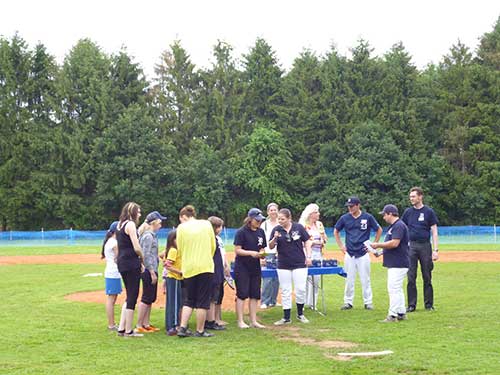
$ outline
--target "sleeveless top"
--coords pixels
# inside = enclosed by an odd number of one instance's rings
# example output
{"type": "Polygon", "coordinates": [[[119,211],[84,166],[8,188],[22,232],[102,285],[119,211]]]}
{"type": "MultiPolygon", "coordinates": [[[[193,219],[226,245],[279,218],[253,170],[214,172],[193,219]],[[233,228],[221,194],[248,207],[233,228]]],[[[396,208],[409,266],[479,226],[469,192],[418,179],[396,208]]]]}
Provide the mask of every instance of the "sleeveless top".
{"type": "MultiPolygon", "coordinates": [[[[309,234],[310,234],[313,241],[317,241],[321,240],[322,236],[322,233],[324,233],[324,230],[322,224],[318,221],[316,224],[316,228],[312,228],[310,225],[306,225],[306,229],[309,234]]],[[[322,251],[323,245],[314,244],[311,248],[312,249],[311,258],[313,260],[322,260],[322,251]]]]}
{"type": "Polygon", "coordinates": [[[140,260],[135,251],[131,240],[129,235],[125,232],[125,228],[128,221],[125,221],[122,226],[121,229],[116,231],[116,238],[118,245],[118,256],[117,260],[118,270],[121,272],[140,269],[141,265],[140,260]]]}

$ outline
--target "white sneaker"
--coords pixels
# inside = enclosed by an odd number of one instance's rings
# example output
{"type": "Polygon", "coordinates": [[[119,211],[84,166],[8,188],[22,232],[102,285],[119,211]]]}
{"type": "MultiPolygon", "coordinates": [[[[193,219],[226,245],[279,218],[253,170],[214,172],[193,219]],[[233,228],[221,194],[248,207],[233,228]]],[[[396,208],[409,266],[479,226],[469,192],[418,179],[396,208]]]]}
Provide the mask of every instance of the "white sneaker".
{"type": "Polygon", "coordinates": [[[261,304],[260,307],[262,309],[267,309],[268,306],[265,304],[261,304]]]}
{"type": "Polygon", "coordinates": [[[286,319],[283,318],[279,320],[274,323],[275,326],[279,326],[289,324],[291,323],[291,319],[286,320],[286,319]]]}
{"type": "Polygon", "coordinates": [[[309,323],[310,321],[303,315],[299,315],[298,317],[297,315],[297,320],[303,323],[309,323]]]}

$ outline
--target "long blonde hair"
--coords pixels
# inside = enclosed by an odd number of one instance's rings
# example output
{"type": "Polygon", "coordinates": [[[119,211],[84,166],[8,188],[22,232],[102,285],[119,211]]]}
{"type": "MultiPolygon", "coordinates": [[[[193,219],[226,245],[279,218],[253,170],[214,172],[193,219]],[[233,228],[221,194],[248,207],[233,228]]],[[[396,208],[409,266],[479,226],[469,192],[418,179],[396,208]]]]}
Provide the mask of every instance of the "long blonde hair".
{"type": "Polygon", "coordinates": [[[310,225],[309,218],[311,214],[312,213],[319,210],[319,206],[315,203],[311,203],[306,206],[301,215],[299,220],[299,224],[303,225],[305,227],[306,225],[310,225]]]}
{"type": "Polygon", "coordinates": [[[161,224],[161,219],[157,219],[148,224],[146,220],[145,220],[138,229],[139,236],[141,236],[144,232],[148,231],[152,231],[152,227],[154,223],[160,222],[161,224]]]}

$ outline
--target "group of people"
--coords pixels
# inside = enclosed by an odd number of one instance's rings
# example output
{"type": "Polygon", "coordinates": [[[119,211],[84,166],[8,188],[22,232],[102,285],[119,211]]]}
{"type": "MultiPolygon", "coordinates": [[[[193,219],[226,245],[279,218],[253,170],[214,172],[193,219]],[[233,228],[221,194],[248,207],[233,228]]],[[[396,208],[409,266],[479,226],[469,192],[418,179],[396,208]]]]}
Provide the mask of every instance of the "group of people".
{"type": "MultiPolygon", "coordinates": [[[[209,330],[224,330],[226,324],[221,317],[221,306],[224,295],[224,280],[230,277],[230,270],[220,235],[224,224],[223,219],[213,216],[205,220],[197,219],[195,208],[189,204],[179,211],[179,226],[168,233],[166,250],[159,254],[157,234],[166,218],[156,211],[149,213],[141,226],[137,229],[141,213],[140,205],[130,202],[123,207],[119,220],[111,224],[103,244],[102,256],[106,259],[105,279],[107,300],[108,329],[117,331],[119,336],[140,337],[145,333],[160,331],[150,323],[151,306],[157,295],[159,260],[163,259],[164,269],[163,276],[166,294],[165,327],[167,335],[206,337],[214,336],[209,330]],[[114,307],[117,296],[121,291],[121,279],[126,289],[126,301],[123,305],[119,325],[114,322],[114,307]],[[133,323],[141,279],[143,287],[135,330],[133,323]],[[196,311],[196,326],[194,332],[187,327],[193,311],[196,311]]],[[[241,228],[237,230],[234,240],[235,259],[233,272],[236,289],[236,310],[237,326],[241,329],[266,327],[257,320],[257,310],[261,299],[261,308],[276,306],[280,288],[283,317],[273,325],[286,325],[292,322],[292,292],[295,292],[296,320],[303,323],[309,322],[304,313],[304,306],[315,308],[319,283],[318,276],[308,276],[308,269],[315,261],[322,260],[327,238],[317,204],[309,204],[301,214],[299,222],[293,222],[290,210],[285,208],[280,209],[275,202],[267,205],[267,219],[259,208],[250,208],[241,228]],[[262,278],[261,266],[269,262],[276,262],[277,278],[262,278]],[[249,323],[244,320],[244,309],[248,299],[249,323]]],[[[373,216],[361,210],[361,202],[356,196],[350,197],[346,203],[348,212],[340,217],[334,228],[334,237],[344,256],[344,268],[347,275],[345,285],[343,310],[353,309],[355,279],[359,272],[365,309],[373,310],[373,298],[370,280],[370,251],[383,257],[383,264],[388,270],[387,286],[389,297],[389,310],[384,322],[395,322],[407,319],[407,313],[415,311],[417,304],[416,279],[418,266],[420,262],[424,286],[424,305],[427,310],[434,310],[431,276],[434,261],[438,259],[437,217],[431,208],[423,204],[423,190],[414,186],[409,195],[413,207],[407,208],[400,219],[398,207],[387,204],[380,213],[389,227],[384,241],[380,242],[382,229],[373,216]],[[403,282],[407,275],[408,305],[405,305],[403,282]],[[375,242],[369,242],[371,232],[375,232],[375,242]],[[339,235],[345,231],[345,244],[339,235]],[[429,242],[432,231],[433,248],[429,242]]]]}

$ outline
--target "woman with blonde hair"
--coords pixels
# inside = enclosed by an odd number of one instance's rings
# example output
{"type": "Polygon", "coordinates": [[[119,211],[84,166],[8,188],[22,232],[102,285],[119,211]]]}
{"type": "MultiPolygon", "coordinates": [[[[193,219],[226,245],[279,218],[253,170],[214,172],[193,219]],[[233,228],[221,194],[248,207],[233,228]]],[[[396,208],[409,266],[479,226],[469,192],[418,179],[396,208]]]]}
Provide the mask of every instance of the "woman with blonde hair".
{"type": "MultiPolygon", "coordinates": [[[[303,211],[299,220],[299,223],[303,225],[306,230],[311,237],[312,241],[312,246],[311,261],[322,261],[323,249],[324,249],[327,238],[323,224],[319,220],[320,214],[319,207],[316,203],[308,204],[303,211]]],[[[306,305],[312,309],[316,309],[320,279],[320,275],[313,275],[307,277],[306,292],[306,305]]]]}
{"type": "Polygon", "coordinates": [[[144,254],[144,263],[145,269],[141,276],[143,287],[143,291],[138,310],[138,318],[136,331],[140,333],[154,332],[158,332],[159,329],[150,324],[151,304],[156,301],[157,296],[158,274],[159,257],[158,256],[158,238],[157,234],[162,226],[162,220],[167,219],[157,211],[153,211],[147,215],[145,222],[139,228],[139,241],[144,254]]]}
{"type": "Polygon", "coordinates": [[[118,248],[117,265],[126,289],[126,301],[123,306],[118,332],[118,336],[133,337],[140,337],[144,335],[133,331],[134,312],[139,292],[141,273],[143,269],[143,253],[137,235],[137,224],[141,216],[141,208],[137,203],[131,202],[127,202],[122,209],[116,233],[116,237],[118,248]]]}

